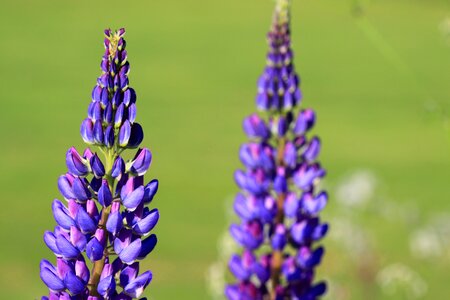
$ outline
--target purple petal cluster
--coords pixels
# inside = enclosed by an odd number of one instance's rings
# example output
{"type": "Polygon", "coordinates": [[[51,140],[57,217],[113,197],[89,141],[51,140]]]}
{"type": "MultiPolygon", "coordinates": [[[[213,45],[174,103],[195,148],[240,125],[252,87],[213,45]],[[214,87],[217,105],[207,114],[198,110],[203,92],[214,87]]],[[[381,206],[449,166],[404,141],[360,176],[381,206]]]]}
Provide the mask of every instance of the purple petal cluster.
{"type": "Polygon", "coordinates": [[[87,144],[97,146],[98,153],[87,147],[82,154],[73,147],[66,152],[67,173],[58,178],[58,188],[65,200],[55,199],[52,204],[53,215],[57,225],[53,231],[45,231],[44,242],[56,256],[56,265],[46,260],[42,260],[40,266],[40,277],[49,289],[49,295],[41,298],[46,300],[67,299],[87,299],[91,300],[110,299],[117,300],[138,299],[152,279],[152,272],[139,270],[139,261],[145,258],[154,248],[157,242],[156,235],[151,232],[159,220],[159,210],[149,207],[158,189],[158,181],[154,179],[145,185],[144,177],[152,162],[152,155],[149,149],[145,148],[138,149],[133,159],[126,162],[121,155],[126,148],[138,148],[143,138],[142,126],[135,122],[136,114],[136,93],[129,86],[128,74],[130,69],[128,61],[123,29],[114,32],[108,29],[105,33],[104,45],[106,50],[101,63],[102,72],[92,93],[92,100],[88,109],[88,117],[82,122],[81,129],[82,138],[87,144]]]}
{"type": "Polygon", "coordinates": [[[244,120],[243,128],[250,141],[240,146],[239,157],[245,169],[236,171],[234,178],[240,190],[235,199],[234,209],[240,220],[240,224],[231,224],[230,233],[236,242],[243,247],[242,253],[233,255],[229,262],[229,268],[237,282],[226,286],[225,293],[229,300],[289,299],[304,300],[315,300],[325,293],[326,287],[324,282],[315,282],[314,270],[320,263],[324,253],[324,247],[316,245],[327,233],[328,225],[320,221],[319,214],[328,202],[328,193],[319,190],[318,182],[325,176],[325,171],[317,160],[320,149],[320,138],[308,134],[315,122],[315,112],[310,109],[298,109],[301,99],[298,77],[294,69],[289,26],[289,5],[277,7],[272,27],[268,35],[269,51],[267,57],[267,66],[258,81],[258,93],[255,102],[264,117],[254,113],[244,120]]]}

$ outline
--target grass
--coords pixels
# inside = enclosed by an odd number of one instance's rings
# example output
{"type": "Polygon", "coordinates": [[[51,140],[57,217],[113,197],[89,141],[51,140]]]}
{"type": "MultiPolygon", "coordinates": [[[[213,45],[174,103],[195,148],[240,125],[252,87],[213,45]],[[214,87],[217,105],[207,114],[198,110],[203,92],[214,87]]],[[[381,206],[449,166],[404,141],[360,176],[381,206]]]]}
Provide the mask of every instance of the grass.
{"type": "MultiPolygon", "coordinates": [[[[0,235],[2,239],[0,262],[2,299],[35,299],[46,291],[38,276],[39,259],[52,256],[41,240],[43,231],[54,227],[50,207],[52,199],[59,196],[55,181],[64,170],[64,153],[69,146],[83,147],[78,131],[80,122],[85,116],[91,89],[99,72],[102,30],[107,27],[126,27],[130,62],[132,67],[131,84],[138,92],[138,119],[146,130],[144,144],[153,151],[154,159],[148,179],[156,176],[162,184],[155,202],[163,215],[157,230],[160,238],[158,247],[144,265],[154,270],[155,278],[146,293],[155,299],[209,299],[204,278],[207,267],[217,256],[216,239],[226,226],[223,205],[224,199],[236,191],[232,178],[232,171],[239,166],[237,150],[244,137],[241,131],[241,119],[254,110],[255,81],[263,66],[266,47],[264,36],[269,25],[273,2],[266,0],[232,1],[107,1],[18,1],[1,1],[0,24],[2,28],[0,55],[2,62],[0,98],[2,106],[0,124],[2,139],[0,184],[3,198],[0,213],[0,235]]],[[[427,113],[425,106],[430,103],[447,110],[450,103],[450,71],[449,45],[438,26],[450,12],[447,1],[390,0],[364,1],[364,16],[354,17],[350,1],[321,0],[317,1],[294,1],[292,29],[296,66],[303,79],[304,105],[317,109],[319,121],[316,131],[325,143],[321,159],[329,171],[329,182],[335,182],[348,171],[357,168],[369,168],[383,178],[393,202],[414,203],[425,215],[450,210],[449,197],[450,154],[448,134],[439,115],[427,113]]],[[[376,216],[369,215],[360,225],[370,229],[385,242],[377,250],[383,262],[404,261],[419,271],[429,284],[428,299],[448,299],[446,285],[450,264],[436,265],[417,262],[404,255],[408,251],[405,233],[411,229],[380,223],[376,216]]],[[[364,284],[356,281],[350,299],[363,299],[364,284]]],[[[330,248],[327,266],[337,259],[330,248]]],[[[336,276],[351,278],[343,267],[336,276]]],[[[332,203],[329,215],[333,215],[336,209],[332,203]]],[[[327,277],[327,270],[323,268],[320,273],[327,277]]],[[[377,299],[391,299],[380,294],[377,299]]]]}

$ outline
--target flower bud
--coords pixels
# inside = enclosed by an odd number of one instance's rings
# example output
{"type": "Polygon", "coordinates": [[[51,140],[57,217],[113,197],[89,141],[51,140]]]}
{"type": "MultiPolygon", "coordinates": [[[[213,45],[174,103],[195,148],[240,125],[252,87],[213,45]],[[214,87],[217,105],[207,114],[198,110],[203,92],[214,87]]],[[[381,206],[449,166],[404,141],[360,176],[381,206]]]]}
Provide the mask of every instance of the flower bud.
{"type": "Polygon", "coordinates": [[[103,179],[102,182],[101,186],[98,192],[98,200],[101,205],[105,207],[108,207],[111,203],[113,199],[112,193],[109,187],[107,180],[103,179]]]}
{"type": "Polygon", "coordinates": [[[114,162],[112,169],[111,174],[112,177],[117,179],[119,181],[122,175],[125,171],[125,163],[121,157],[119,155],[114,162]]]}
{"type": "Polygon", "coordinates": [[[128,144],[130,138],[131,132],[131,126],[129,121],[127,120],[125,120],[123,124],[120,128],[119,135],[119,146],[124,147],[126,147],[128,144]]]}
{"type": "Polygon", "coordinates": [[[111,124],[106,128],[104,136],[104,143],[106,147],[111,148],[114,146],[115,138],[114,134],[114,130],[111,124]]]}
{"type": "Polygon", "coordinates": [[[91,157],[90,162],[91,169],[95,177],[99,178],[104,176],[105,174],[105,169],[103,164],[97,154],[95,154],[91,157]]]}
{"type": "Polygon", "coordinates": [[[294,128],[294,133],[297,135],[301,135],[305,134],[308,130],[312,128],[315,122],[315,115],[314,111],[310,109],[305,109],[307,110],[302,110],[298,115],[294,128]]]}
{"type": "Polygon", "coordinates": [[[243,123],[243,127],[244,131],[250,139],[251,138],[259,138],[266,139],[270,137],[270,132],[267,127],[264,121],[256,114],[252,114],[252,115],[246,118],[243,123]]]}
{"type": "Polygon", "coordinates": [[[131,149],[133,148],[137,148],[140,144],[142,142],[143,138],[144,137],[142,128],[140,124],[138,123],[134,123],[131,128],[131,134],[128,143],[127,148],[131,149]]]}
{"type": "Polygon", "coordinates": [[[66,165],[70,173],[77,176],[84,176],[88,174],[89,170],[86,160],[80,156],[76,149],[72,147],[67,151],[66,156],[66,165]]]}
{"type": "Polygon", "coordinates": [[[151,161],[152,159],[152,155],[149,149],[145,148],[143,149],[139,149],[134,158],[131,164],[130,171],[133,175],[138,176],[143,176],[146,172],[150,166],[151,161]]]}
{"type": "Polygon", "coordinates": [[[91,119],[87,118],[82,122],[80,129],[81,136],[85,143],[89,144],[93,144],[94,142],[94,131],[93,129],[94,127],[91,119]]]}

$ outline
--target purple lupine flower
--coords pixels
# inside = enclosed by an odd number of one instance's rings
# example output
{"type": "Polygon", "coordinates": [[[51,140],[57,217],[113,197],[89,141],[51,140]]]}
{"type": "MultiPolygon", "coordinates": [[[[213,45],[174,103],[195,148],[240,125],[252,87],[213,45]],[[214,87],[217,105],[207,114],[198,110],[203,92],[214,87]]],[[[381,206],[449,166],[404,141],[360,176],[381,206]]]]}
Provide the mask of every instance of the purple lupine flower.
{"type": "Polygon", "coordinates": [[[325,175],[325,171],[316,160],[320,151],[321,143],[319,137],[307,135],[315,122],[315,113],[310,109],[298,109],[301,99],[298,77],[294,70],[293,55],[290,44],[289,12],[290,8],[289,0],[278,0],[271,29],[268,35],[269,49],[266,68],[258,81],[258,93],[256,97],[256,104],[262,114],[252,114],[243,121],[243,130],[251,141],[241,146],[239,156],[246,170],[235,171],[234,179],[241,190],[235,198],[234,209],[241,220],[239,224],[231,224],[230,233],[236,242],[243,247],[242,254],[233,254],[229,262],[229,269],[237,281],[225,287],[225,295],[231,300],[295,299],[310,300],[317,299],[327,291],[325,282],[315,283],[314,270],[321,262],[324,252],[324,248],[315,244],[327,234],[328,224],[320,222],[319,215],[329,200],[327,193],[319,190],[318,182],[325,175]]]}
{"type": "Polygon", "coordinates": [[[49,297],[43,295],[42,299],[87,299],[91,300],[112,299],[138,299],[152,279],[151,271],[139,272],[139,261],[145,258],[155,247],[158,238],[151,232],[159,220],[159,210],[148,206],[158,189],[158,182],[155,178],[145,186],[143,177],[151,165],[152,155],[148,148],[138,149],[133,159],[125,162],[121,155],[124,150],[139,147],[143,137],[142,127],[136,121],[136,94],[129,84],[128,76],[129,66],[123,29],[114,32],[108,29],[105,33],[105,51],[101,64],[102,73],[92,92],[92,101],[88,108],[88,117],[82,123],[80,131],[83,139],[87,144],[97,146],[98,153],[88,148],[81,154],[73,147],[66,152],[67,173],[58,178],[58,187],[65,201],[54,200],[52,206],[53,215],[57,224],[54,231],[45,231],[44,242],[56,256],[56,265],[44,259],[40,265],[40,277],[49,289],[49,297]],[[92,265],[91,271],[87,265],[92,265]]]}

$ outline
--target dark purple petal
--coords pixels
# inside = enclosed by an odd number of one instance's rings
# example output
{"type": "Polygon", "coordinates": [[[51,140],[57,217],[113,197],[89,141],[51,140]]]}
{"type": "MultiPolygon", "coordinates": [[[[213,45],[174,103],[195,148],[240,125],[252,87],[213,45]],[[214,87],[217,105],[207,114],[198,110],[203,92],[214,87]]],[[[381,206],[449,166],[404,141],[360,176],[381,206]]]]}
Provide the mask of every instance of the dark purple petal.
{"type": "Polygon", "coordinates": [[[90,187],[96,192],[100,189],[102,182],[102,178],[96,178],[94,175],[90,183],[90,187]]]}
{"type": "MultiPolygon", "coordinates": [[[[102,89],[101,87],[96,85],[93,89],[92,94],[92,100],[95,102],[99,102],[101,100],[100,97],[102,89]]],[[[102,67],[103,65],[103,60],[102,62],[102,67]]]]}
{"type": "Polygon", "coordinates": [[[103,144],[104,138],[104,134],[102,124],[103,123],[99,120],[97,120],[94,124],[94,131],[93,129],[94,136],[94,142],[97,144],[103,144]]]}
{"type": "Polygon", "coordinates": [[[144,259],[148,254],[152,252],[155,247],[157,243],[157,238],[155,234],[151,234],[151,235],[142,241],[141,251],[139,254],[138,259],[144,259]]]}
{"type": "Polygon", "coordinates": [[[130,244],[131,240],[131,231],[127,230],[128,229],[123,228],[114,240],[114,252],[115,250],[116,254],[120,254],[123,250],[126,247],[130,244]]]}
{"type": "Polygon", "coordinates": [[[313,240],[319,240],[325,236],[328,231],[329,225],[325,223],[326,224],[321,224],[315,227],[315,228],[311,235],[313,240]]]}
{"type": "Polygon", "coordinates": [[[158,180],[156,179],[154,179],[148,183],[145,187],[144,192],[144,203],[149,204],[153,199],[158,190],[159,184],[158,180]]]}
{"type": "Polygon", "coordinates": [[[65,289],[64,281],[60,279],[56,273],[56,270],[52,264],[46,260],[42,260],[40,266],[40,276],[42,280],[51,290],[56,291],[61,291],[65,289]]]}
{"type": "Polygon", "coordinates": [[[120,274],[120,284],[123,288],[124,287],[131,281],[134,280],[139,272],[139,264],[140,263],[136,262],[123,268],[120,274]]]}
{"type": "Polygon", "coordinates": [[[321,247],[318,248],[313,251],[311,251],[311,249],[307,247],[302,247],[301,249],[300,247],[297,257],[297,264],[304,269],[311,269],[320,264],[322,257],[324,253],[324,249],[325,248],[321,247]]]}
{"type": "Polygon", "coordinates": [[[256,98],[256,102],[257,108],[264,111],[269,109],[270,105],[270,101],[266,93],[265,92],[261,92],[260,94],[259,92],[256,98]]]}
{"type": "Polygon", "coordinates": [[[90,161],[90,165],[93,173],[97,178],[103,177],[105,174],[105,169],[103,164],[97,154],[95,154],[91,157],[90,161]]]}
{"type": "Polygon", "coordinates": [[[85,210],[84,208],[80,207],[78,210],[76,217],[76,221],[78,226],[84,234],[96,232],[94,231],[98,228],[96,224],[85,210]]]}
{"type": "Polygon", "coordinates": [[[121,215],[120,211],[116,211],[112,213],[111,213],[106,223],[106,228],[111,234],[115,235],[119,232],[123,225],[122,215],[121,215]]]}
{"type": "Polygon", "coordinates": [[[56,244],[56,237],[54,233],[50,231],[46,231],[44,234],[44,240],[45,244],[49,247],[49,249],[57,255],[60,255],[60,252],[56,244]]]}
{"type": "Polygon", "coordinates": [[[320,144],[321,146],[320,139],[317,137],[313,137],[303,154],[303,156],[307,161],[312,162],[315,160],[318,155],[320,151],[320,144]]]}
{"type": "Polygon", "coordinates": [[[250,139],[251,138],[259,138],[266,139],[270,137],[270,132],[265,123],[257,114],[253,114],[246,118],[243,123],[243,127],[244,131],[250,139]]]}
{"type": "Polygon", "coordinates": [[[98,200],[101,205],[105,207],[108,207],[111,203],[113,199],[112,193],[109,187],[107,180],[103,179],[102,182],[102,184],[98,191],[98,200]]]}
{"type": "Polygon", "coordinates": [[[294,144],[290,142],[287,142],[285,146],[284,159],[285,165],[291,168],[293,168],[296,166],[297,160],[297,150],[294,144]]]}
{"type": "Polygon", "coordinates": [[[285,175],[282,175],[280,174],[275,177],[273,186],[275,191],[276,192],[280,194],[281,193],[286,193],[288,189],[288,184],[285,175]]]}
{"type": "Polygon", "coordinates": [[[148,169],[150,165],[152,159],[152,155],[149,149],[145,148],[143,149],[139,149],[135,157],[132,162],[132,164],[130,168],[130,171],[133,175],[140,176],[144,175],[148,169]]]}
{"type": "Polygon", "coordinates": [[[87,283],[89,280],[90,276],[90,272],[85,262],[83,257],[81,256],[82,257],[78,259],[75,264],[75,274],[85,283],[87,283]]]}
{"type": "Polygon", "coordinates": [[[242,280],[248,280],[252,274],[251,270],[250,269],[245,267],[242,262],[240,257],[237,255],[233,255],[230,260],[228,265],[230,270],[237,279],[242,280]]]}
{"type": "Polygon", "coordinates": [[[57,273],[60,278],[64,278],[69,271],[72,271],[73,267],[73,266],[72,262],[69,261],[58,257],[57,260],[56,267],[57,273]]]}
{"type": "Polygon", "coordinates": [[[103,122],[107,124],[111,124],[112,122],[113,112],[113,108],[111,103],[108,103],[106,106],[104,111],[103,112],[103,122]]]}
{"type": "Polygon", "coordinates": [[[302,206],[305,211],[309,214],[311,215],[315,215],[319,213],[326,205],[328,200],[328,196],[326,192],[321,192],[320,194],[315,197],[310,193],[307,193],[302,196],[302,206]]]}
{"type": "Polygon", "coordinates": [[[251,205],[254,203],[251,203],[251,199],[247,199],[243,194],[240,193],[236,195],[234,205],[234,209],[237,215],[241,218],[247,220],[249,220],[255,216],[256,210],[256,205],[251,205]]]}
{"type": "Polygon", "coordinates": [[[292,218],[296,216],[300,207],[299,202],[295,194],[294,193],[290,193],[286,198],[285,202],[284,203],[284,212],[286,216],[292,218]]]}
{"type": "Polygon", "coordinates": [[[99,102],[92,102],[91,105],[88,110],[88,115],[89,117],[92,121],[94,124],[97,120],[101,120],[102,118],[102,112],[101,103],[99,102]]]}
{"type": "Polygon", "coordinates": [[[133,103],[129,105],[128,110],[128,119],[132,125],[135,121],[137,112],[135,103],[133,103]]]}
{"type": "Polygon", "coordinates": [[[97,290],[98,292],[101,296],[106,297],[110,295],[114,290],[115,292],[116,284],[114,278],[112,275],[110,275],[100,280],[99,284],[98,282],[97,290]]]}
{"type": "Polygon", "coordinates": [[[86,244],[86,237],[77,227],[73,226],[70,229],[70,240],[71,244],[75,246],[80,252],[84,251],[86,244]]]}
{"type": "Polygon", "coordinates": [[[136,94],[134,90],[135,89],[129,88],[124,92],[124,97],[123,102],[127,107],[131,104],[129,103],[134,103],[136,100],[136,94]]]}
{"type": "Polygon", "coordinates": [[[126,119],[120,128],[119,135],[119,145],[122,147],[126,147],[128,144],[130,139],[131,131],[131,125],[129,121],[127,120],[126,119]]]}
{"type": "Polygon", "coordinates": [[[149,212],[147,216],[137,222],[133,225],[133,231],[139,235],[145,235],[149,233],[154,227],[157,223],[159,219],[159,213],[158,209],[153,209],[153,210],[149,212]]]}
{"type": "Polygon", "coordinates": [[[88,118],[86,118],[82,123],[80,127],[80,133],[85,143],[89,144],[93,144],[94,142],[94,126],[92,120],[91,120],[88,118]]]}
{"type": "Polygon", "coordinates": [[[241,170],[236,170],[234,174],[234,178],[237,185],[242,189],[246,189],[247,183],[247,178],[245,173],[241,170]]]}
{"type": "MultiPolygon", "coordinates": [[[[118,108],[122,102],[123,96],[122,92],[120,90],[116,90],[114,94],[112,100],[113,108],[118,108]]],[[[117,115],[117,111],[116,109],[116,113],[117,115]]]]}
{"type": "Polygon", "coordinates": [[[121,157],[119,157],[121,156],[117,157],[114,163],[112,168],[111,175],[114,178],[118,178],[116,179],[120,180],[121,176],[125,171],[125,163],[121,157]]]}
{"type": "Polygon", "coordinates": [[[145,287],[149,284],[152,279],[152,272],[148,271],[144,273],[135,278],[135,279],[126,285],[124,289],[125,293],[134,298],[137,298],[141,296],[145,287]]]}
{"type": "Polygon", "coordinates": [[[122,203],[128,210],[133,211],[137,208],[142,201],[144,196],[144,188],[143,186],[139,186],[138,188],[133,191],[122,198],[122,203]]]}
{"type": "Polygon", "coordinates": [[[327,287],[325,282],[321,282],[311,287],[308,293],[309,298],[307,299],[315,299],[325,294],[327,287]]]}
{"type": "Polygon", "coordinates": [[[56,245],[59,251],[59,252],[64,258],[69,259],[73,259],[77,258],[80,253],[80,250],[76,247],[68,240],[62,235],[57,235],[56,238],[56,245]]]}
{"type": "Polygon", "coordinates": [[[291,228],[291,235],[294,240],[298,243],[300,244],[304,244],[309,240],[314,228],[311,224],[306,221],[302,221],[302,222],[294,224],[291,228]]]}
{"type": "Polygon", "coordinates": [[[55,220],[58,224],[58,225],[67,230],[69,230],[71,226],[75,226],[75,222],[71,216],[68,210],[59,200],[55,199],[52,204],[52,209],[55,220]]]}
{"type": "Polygon", "coordinates": [[[127,147],[128,148],[132,149],[133,148],[137,148],[143,140],[144,136],[143,130],[140,124],[138,123],[134,123],[131,128],[130,138],[129,139],[127,147]]]}
{"type": "Polygon", "coordinates": [[[108,148],[112,148],[114,145],[114,140],[115,138],[114,133],[114,129],[111,124],[106,128],[104,136],[104,143],[108,148]]]}
{"type": "Polygon", "coordinates": [[[268,281],[270,277],[271,261],[270,257],[269,255],[265,255],[261,257],[260,262],[253,264],[253,270],[256,275],[260,281],[260,282],[264,283],[268,281]]]}
{"type": "MultiPolygon", "coordinates": [[[[104,106],[108,103],[109,100],[108,97],[108,88],[102,88],[101,94],[100,97],[100,101],[103,107],[104,106]]],[[[108,85],[108,83],[105,83],[104,86],[108,85]]]]}
{"type": "Polygon", "coordinates": [[[229,300],[242,300],[243,297],[238,287],[234,285],[233,286],[229,285],[225,287],[225,294],[228,299],[229,300]]]}
{"type": "Polygon", "coordinates": [[[306,109],[299,112],[294,128],[294,133],[298,135],[302,135],[306,133],[308,130],[312,128],[315,122],[315,115],[314,111],[310,109],[306,109]]]}
{"type": "Polygon", "coordinates": [[[89,159],[95,154],[89,149],[91,148],[86,148],[84,152],[83,153],[83,158],[87,160],[91,160],[89,159]]]}
{"type": "Polygon", "coordinates": [[[294,175],[294,182],[300,189],[305,190],[309,190],[314,183],[320,178],[324,177],[326,172],[321,168],[319,164],[308,165],[306,164],[302,164],[299,169],[298,169],[294,175]]]}
{"type": "Polygon", "coordinates": [[[67,151],[66,156],[66,164],[68,169],[71,174],[78,176],[84,176],[88,174],[89,170],[87,164],[87,163],[84,158],[80,155],[74,147],[72,147],[67,151]]]}
{"type": "Polygon", "coordinates": [[[138,238],[132,242],[126,247],[118,254],[120,258],[124,263],[129,264],[133,263],[138,257],[141,250],[142,245],[142,241],[138,238]]]}
{"type": "Polygon", "coordinates": [[[78,277],[77,277],[73,271],[69,271],[64,278],[64,283],[65,285],[72,295],[76,295],[82,293],[86,288],[86,286],[84,282],[78,277]]]}
{"type": "Polygon", "coordinates": [[[91,198],[91,194],[88,188],[87,187],[87,183],[85,179],[79,177],[75,177],[74,179],[72,189],[73,187],[73,192],[75,196],[76,200],[81,201],[79,202],[84,202],[91,198]]]}
{"type": "Polygon", "coordinates": [[[97,238],[95,237],[94,237],[87,243],[86,248],[86,253],[89,259],[93,262],[100,260],[103,256],[104,248],[97,238]]]}
{"type": "Polygon", "coordinates": [[[115,114],[115,119],[114,124],[115,128],[119,128],[122,124],[124,117],[124,112],[125,106],[122,102],[118,107],[115,114]]]}
{"type": "Polygon", "coordinates": [[[67,199],[75,199],[75,196],[73,192],[72,186],[73,180],[73,176],[69,175],[63,175],[58,178],[58,188],[61,194],[67,199]]]}
{"type": "Polygon", "coordinates": [[[286,231],[283,225],[279,224],[278,224],[275,231],[274,235],[272,237],[271,244],[273,249],[278,250],[282,250],[285,246],[287,242],[286,231]]]}
{"type": "Polygon", "coordinates": [[[263,241],[262,228],[255,223],[251,224],[249,223],[248,227],[242,227],[235,224],[231,225],[230,232],[233,238],[240,244],[244,247],[249,248],[247,249],[253,250],[259,247],[263,241]],[[257,226],[260,228],[255,228],[257,226]]]}

